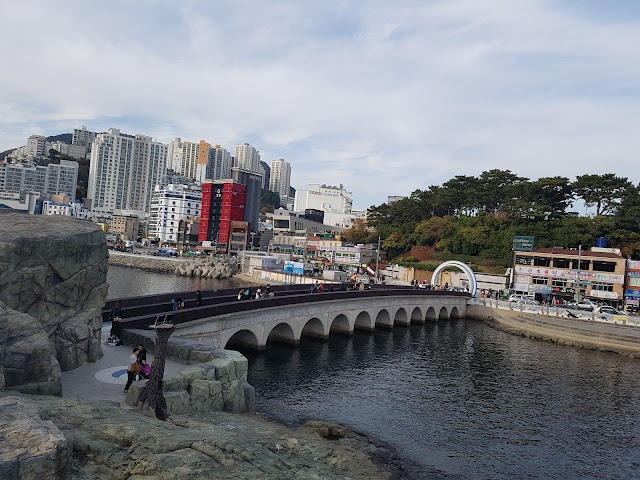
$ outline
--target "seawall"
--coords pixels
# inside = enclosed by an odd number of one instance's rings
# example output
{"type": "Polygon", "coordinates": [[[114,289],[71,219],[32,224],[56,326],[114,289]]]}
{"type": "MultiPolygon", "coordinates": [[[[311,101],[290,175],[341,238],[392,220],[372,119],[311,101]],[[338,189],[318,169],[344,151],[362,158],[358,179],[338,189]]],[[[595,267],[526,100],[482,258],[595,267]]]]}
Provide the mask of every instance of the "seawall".
{"type": "Polygon", "coordinates": [[[553,317],[517,311],[497,309],[480,305],[468,304],[466,316],[484,321],[488,325],[506,332],[546,341],[592,350],[613,352],[633,358],[640,358],[640,327],[627,325],[609,324],[588,320],[553,317]]]}
{"type": "Polygon", "coordinates": [[[186,265],[188,260],[158,257],[117,252],[109,250],[109,265],[125,267],[161,273],[174,273],[176,268],[181,265],[186,265]]]}

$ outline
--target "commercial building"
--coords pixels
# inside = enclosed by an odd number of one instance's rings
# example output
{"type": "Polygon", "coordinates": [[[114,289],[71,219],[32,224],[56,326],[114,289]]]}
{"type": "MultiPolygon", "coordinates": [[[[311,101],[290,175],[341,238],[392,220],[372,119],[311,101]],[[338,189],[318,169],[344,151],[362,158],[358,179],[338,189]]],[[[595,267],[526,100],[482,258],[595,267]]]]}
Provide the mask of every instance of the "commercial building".
{"type": "Polygon", "coordinates": [[[263,161],[260,161],[260,173],[261,173],[263,177],[262,184],[262,189],[265,190],[270,190],[271,169],[267,163],[263,161]]]}
{"type": "Polygon", "coordinates": [[[615,306],[622,302],[624,293],[626,260],[615,249],[595,247],[589,250],[554,248],[541,248],[531,252],[518,251],[514,252],[513,281],[511,287],[512,292],[528,295],[539,300],[560,300],[568,302],[575,300],[578,295],[582,298],[588,298],[601,303],[611,304],[615,306]]]}
{"type": "Polygon", "coordinates": [[[0,209],[9,209],[28,214],[38,214],[42,213],[42,206],[43,200],[48,199],[39,192],[26,192],[28,191],[14,192],[0,191],[0,209]]]}
{"type": "Polygon", "coordinates": [[[132,240],[134,241],[138,239],[140,231],[140,222],[138,216],[122,215],[113,215],[109,223],[108,233],[119,235],[121,240],[132,240]]]}
{"type": "Polygon", "coordinates": [[[15,192],[28,191],[36,191],[46,195],[63,194],[68,195],[72,198],[75,198],[79,165],[76,161],[61,160],[59,164],[55,164],[51,163],[45,166],[41,166],[28,163],[6,164],[0,166],[0,190],[15,192]]]}
{"type": "Polygon", "coordinates": [[[631,310],[638,311],[640,300],[640,261],[627,260],[627,266],[625,282],[625,307],[631,310]]]}
{"type": "Polygon", "coordinates": [[[271,161],[271,168],[269,186],[269,190],[278,193],[281,197],[288,197],[289,193],[291,176],[291,164],[283,159],[279,159],[271,161]]]}
{"type": "Polygon", "coordinates": [[[245,144],[235,146],[235,158],[233,167],[259,174],[261,173],[260,168],[260,156],[259,151],[246,142],[245,144]]]}
{"type": "Polygon", "coordinates": [[[198,240],[205,249],[221,252],[229,252],[232,230],[232,222],[244,222],[247,186],[231,180],[219,181],[206,180],[202,186],[202,206],[200,220],[198,240]]]}
{"type": "Polygon", "coordinates": [[[180,233],[184,244],[186,232],[184,221],[191,222],[200,216],[202,205],[202,192],[183,185],[175,185],[171,184],[163,187],[156,186],[152,195],[147,238],[157,239],[163,244],[177,244],[180,240],[180,233]]]}
{"type": "Polygon", "coordinates": [[[295,196],[294,210],[301,213],[307,209],[315,209],[330,213],[351,214],[353,199],[352,192],[347,191],[341,183],[340,187],[315,184],[308,184],[306,190],[300,190],[296,191],[295,196]]]}
{"type": "Polygon", "coordinates": [[[93,144],[90,166],[88,188],[88,197],[91,201],[92,209],[115,212],[123,210],[131,210],[149,213],[153,187],[160,183],[165,173],[168,150],[167,146],[153,141],[151,137],[143,135],[129,135],[121,133],[119,129],[111,128],[108,132],[98,134],[93,144]]]}

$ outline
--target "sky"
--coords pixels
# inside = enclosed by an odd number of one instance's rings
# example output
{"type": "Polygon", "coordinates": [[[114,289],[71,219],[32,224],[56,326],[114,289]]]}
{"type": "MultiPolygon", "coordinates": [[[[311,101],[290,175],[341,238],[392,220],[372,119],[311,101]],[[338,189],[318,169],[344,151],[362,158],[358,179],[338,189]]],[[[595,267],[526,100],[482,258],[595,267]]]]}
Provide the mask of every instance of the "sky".
{"type": "Polygon", "coordinates": [[[640,2],[633,0],[372,0],[362,1],[327,0],[129,1],[21,0],[3,5],[0,37],[0,151],[24,145],[29,134],[56,135],[84,125],[95,132],[118,127],[125,133],[150,135],[167,144],[175,137],[221,145],[233,152],[235,144],[248,142],[260,150],[263,162],[283,157],[292,164],[292,187],[303,189],[310,183],[341,185],[353,192],[355,209],[384,203],[389,195],[409,195],[412,191],[443,183],[456,175],[478,175],[493,168],[506,169],[526,178],[612,173],[640,182],[640,36],[640,2]]]}

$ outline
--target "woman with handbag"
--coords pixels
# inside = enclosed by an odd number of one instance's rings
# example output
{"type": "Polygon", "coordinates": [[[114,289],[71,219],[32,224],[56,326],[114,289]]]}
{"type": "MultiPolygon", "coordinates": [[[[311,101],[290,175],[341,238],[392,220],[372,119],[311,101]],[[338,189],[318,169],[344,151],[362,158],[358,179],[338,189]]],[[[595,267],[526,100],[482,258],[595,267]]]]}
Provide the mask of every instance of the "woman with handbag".
{"type": "Polygon", "coordinates": [[[138,355],[139,351],[138,347],[133,349],[133,353],[129,359],[129,364],[127,372],[128,378],[127,383],[123,392],[127,393],[137,374],[141,370],[141,366],[138,362],[138,355]]]}

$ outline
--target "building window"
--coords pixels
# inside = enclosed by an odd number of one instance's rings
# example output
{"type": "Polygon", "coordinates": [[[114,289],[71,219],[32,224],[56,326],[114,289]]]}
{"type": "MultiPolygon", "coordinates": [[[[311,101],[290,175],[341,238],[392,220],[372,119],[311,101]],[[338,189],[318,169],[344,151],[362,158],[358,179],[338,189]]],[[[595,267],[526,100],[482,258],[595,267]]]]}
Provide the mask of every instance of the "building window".
{"type": "Polygon", "coordinates": [[[597,283],[592,283],[591,288],[592,291],[603,291],[612,292],[613,290],[613,284],[597,283]]]}
{"type": "Polygon", "coordinates": [[[515,260],[515,264],[518,265],[531,265],[532,259],[531,257],[527,257],[518,255],[516,255],[515,260]]]}
{"type": "Polygon", "coordinates": [[[548,283],[548,279],[545,277],[533,277],[532,284],[537,285],[547,285],[548,283]]]}
{"type": "Polygon", "coordinates": [[[613,272],[615,271],[616,263],[610,262],[593,261],[593,271],[609,272],[613,272]]]}
{"type": "Polygon", "coordinates": [[[565,258],[554,258],[553,260],[553,264],[554,268],[558,268],[567,269],[571,268],[571,262],[569,259],[565,258]]]}
{"type": "Polygon", "coordinates": [[[640,277],[629,277],[629,286],[640,287],[640,277]]]}
{"type": "Polygon", "coordinates": [[[550,259],[546,257],[534,257],[534,266],[543,267],[549,267],[550,265],[550,259]]]}
{"type": "Polygon", "coordinates": [[[578,268],[578,261],[579,260],[576,259],[572,260],[572,269],[576,270],[579,268],[580,270],[584,270],[586,271],[590,269],[590,261],[588,260],[582,260],[580,261],[580,265],[578,268]]]}
{"type": "Polygon", "coordinates": [[[558,278],[554,278],[553,280],[552,278],[552,286],[554,287],[558,287],[563,288],[567,286],[567,281],[563,279],[558,278]]]}

